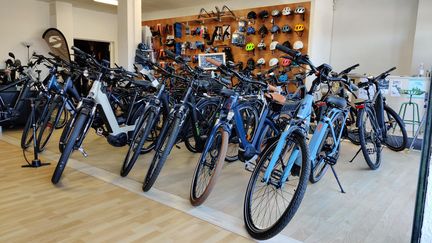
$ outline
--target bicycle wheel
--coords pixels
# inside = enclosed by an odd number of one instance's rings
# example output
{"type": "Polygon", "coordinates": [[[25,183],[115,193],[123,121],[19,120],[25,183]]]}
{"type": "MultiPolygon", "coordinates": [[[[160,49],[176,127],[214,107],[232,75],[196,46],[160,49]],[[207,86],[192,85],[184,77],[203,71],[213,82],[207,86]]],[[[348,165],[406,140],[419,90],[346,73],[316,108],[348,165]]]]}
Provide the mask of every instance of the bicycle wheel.
{"type": "Polygon", "coordinates": [[[150,190],[158,176],[164,164],[176,141],[180,130],[180,118],[176,117],[173,121],[168,123],[167,126],[164,130],[162,136],[161,141],[159,141],[157,146],[155,155],[154,155],[151,163],[146,175],[143,185],[143,191],[147,191],[150,190]]]}
{"type": "Polygon", "coordinates": [[[136,127],[137,131],[134,135],[131,142],[127,153],[122,166],[120,174],[123,177],[127,176],[130,171],[141,153],[141,151],[153,127],[155,114],[151,111],[149,111],[144,114],[142,122],[139,127],[136,127]]]}
{"type": "Polygon", "coordinates": [[[62,131],[59,141],[59,149],[60,153],[63,153],[64,148],[66,145],[68,141],[68,137],[69,138],[73,127],[72,126],[74,121],[77,117],[72,116],[67,122],[63,130],[62,131]]]}
{"type": "MultiPolygon", "coordinates": [[[[202,138],[206,136],[211,130],[213,125],[216,118],[216,113],[218,109],[218,103],[215,101],[208,101],[210,102],[205,102],[200,105],[201,106],[196,108],[200,112],[197,112],[197,119],[199,123],[199,133],[202,138]]],[[[192,128],[193,124],[189,121],[185,121],[188,127],[186,130],[187,132],[184,141],[186,148],[190,151],[194,153],[202,152],[196,148],[195,139],[192,132],[192,128]]]]}
{"type": "Polygon", "coordinates": [[[253,172],[249,181],[245,197],[244,206],[244,219],[247,231],[254,238],[260,240],[266,240],[278,234],[290,221],[299,207],[305,193],[310,171],[310,164],[307,147],[304,135],[297,133],[292,133],[286,139],[285,144],[276,163],[274,168],[271,173],[268,184],[264,179],[264,175],[278,143],[277,140],[268,146],[263,152],[259,162],[253,172]],[[297,159],[301,160],[301,167],[295,164],[292,168],[288,179],[281,186],[279,182],[292,152],[298,149],[299,151],[297,159]]]}
{"type": "Polygon", "coordinates": [[[49,105],[47,113],[42,121],[42,123],[39,130],[38,139],[38,151],[40,152],[44,150],[52,134],[60,120],[61,116],[63,112],[63,99],[58,99],[60,100],[56,100],[49,105]]]}
{"type": "Polygon", "coordinates": [[[66,125],[69,118],[69,114],[68,110],[63,109],[63,112],[62,112],[58,122],[57,123],[55,129],[59,129],[64,128],[65,124],[66,125]]]}
{"type": "Polygon", "coordinates": [[[358,117],[359,121],[358,120],[359,130],[359,136],[361,148],[363,154],[366,162],[370,169],[375,170],[379,168],[381,161],[381,146],[382,148],[381,142],[377,133],[380,130],[376,127],[377,123],[374,114],[370,107],[366,105],[365,108],[360,110],[358,117]]]}
{"type": "Polygon", "coordinates": [[[53,184],[57,184],[59,181],[66,166],[67,162],[75,147],[77,141],[80,137],[80,135],[82,135],[84,129],[87,121],[88,121],[88,117],[86,114],[82,113],[78,115],[78,116],[71,128],[71,134],[57,164],[55,169],[51,180],[53,184]]]}
{"type": "Polygon", "coordinates": [[[215,132],[215,133],[211,140],[207,140],[205,147],[205,149],[201,155],[200,159],[197,164],[193,177],[191,185],[190,194],[190,201],[193,206],[197,206],[202,204],[207,198],[211,192],[216,182],[218,176],[223,166],[228,144],[228,132],[220,128],[215,132]]]}
{"type": "Polygon", "coordinates": [[[385,113],[384,116],[385,120],[386,134],[385,143],[387,147],[394,151],[401,151],[405,149],[408,142],[407,134],[404,123],[400,117],[393,109],[386,105],[384,108],[385,113]]]}

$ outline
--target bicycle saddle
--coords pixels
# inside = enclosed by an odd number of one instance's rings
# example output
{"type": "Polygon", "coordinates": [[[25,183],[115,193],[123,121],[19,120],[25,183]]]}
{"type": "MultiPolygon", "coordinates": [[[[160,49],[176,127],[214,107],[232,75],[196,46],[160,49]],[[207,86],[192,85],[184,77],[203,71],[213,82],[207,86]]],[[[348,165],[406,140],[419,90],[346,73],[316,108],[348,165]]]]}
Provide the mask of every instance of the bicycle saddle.
{"type": "Polygon", "coordinates": [[[344,98],[336,96],[330,96],[326,99],[326,103],[330,106],[332,106],[338,108],[343,109],[347,106],[347,102],[344,98]]]}

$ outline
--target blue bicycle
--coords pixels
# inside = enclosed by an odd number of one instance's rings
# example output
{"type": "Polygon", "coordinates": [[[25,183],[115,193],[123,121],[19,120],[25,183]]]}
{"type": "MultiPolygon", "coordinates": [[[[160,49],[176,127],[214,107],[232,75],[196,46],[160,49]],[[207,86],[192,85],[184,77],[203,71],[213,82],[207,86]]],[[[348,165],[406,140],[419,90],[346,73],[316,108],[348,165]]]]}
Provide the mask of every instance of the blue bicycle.
{"type": "Polygon", "coordinates": [[[246,163],[246,168],[253,166],[252,161],[261,153],[261,149],[265,146],[266,137],[277,135],[278,131],[277,126],[273,120],[271,114],[271,108],[268,104],[264,94],[268,87],[268,83],[252,80],[245,75],[235,71],[209,58],[208,61],[215,64],[223,72],[229,72],[235,75],[240,81],[260,87],[260,92],[256,95],[242,95],[237,91],[232,89],[224,88],[220,91],[220,95],[225,98],[222,106],[219,110],[219,116],[214,125],[205,144],[203,152],[197,164],[192,180],[190,192],[190,201],[192,205],[197,206],[203,203],[210,194],[223,165],[226,157],[230,135],[234,126],[239,142],[238,158],[246,163]],[[248,117],[248,113],[251,109],[251,103],[247,100],[258,100],[262,100],[263,104],[259,121],[252,126],[246,124],[255,117],[248,117]]]}
{"type": "Polygon", "coordinates": [[[249,181],[244,202],[244,219],[248,233],[253,237],[260,240],[269,239],[283,230],[295,214],[303,198],[311,172],[311,168],[317,168],[317,161],[321,161],[322,144],[330,134],[334,141],[331,147],[326,148],[327,153],[322,161],[326,163],[332,163],[337,160],[341,136],[343,129],[335,128],[332,124],[336,123],[343,126],[347,116],[345,111],[346,101],[339,97],[330,97],[326,102],[331,108],[327,114],[320,121],[308,147],[306,143],[313,103],[313,94],[317,89],[318,85],[324,82],[347,82],[342,78],[330,76],[331,68],[327,63],[315,68],[307,56],[281,45],[276,45],[277,49],[291,56],[294,62],[311,67],[309,74],[315,74],[316,78],[313,82],[310,89],[301,101],[288,101],[282,110],[294,111],[287,121],[285,128],[277,141],[268,144],[262,153],[249,181]]]}

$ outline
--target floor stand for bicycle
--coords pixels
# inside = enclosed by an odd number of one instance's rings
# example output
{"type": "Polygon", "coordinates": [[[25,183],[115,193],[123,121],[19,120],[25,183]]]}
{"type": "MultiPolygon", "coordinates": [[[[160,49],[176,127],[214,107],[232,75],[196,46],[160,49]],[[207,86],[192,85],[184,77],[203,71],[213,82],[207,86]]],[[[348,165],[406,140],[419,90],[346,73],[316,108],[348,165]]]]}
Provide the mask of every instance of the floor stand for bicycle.
{"type": "Polygon", "coordinates": [[[345,192],[342,186],[335,170],[333,165],[330,165],[332,171],[339,186],[341,190],[341,193],[345,193],[345,192]]]}
{"type": "Polygon", "coordinates": [[[361,151],[361,146],[354,156],[349,162],[352,163],[354,160],[358,155],[361,151]]]}
{"type": "Polygon", "coordinates": [[[30,117],[32,125],[33,138],[33,142],[34,158],[31,163],[24,165],[21,166],[24,168],[35,168],[43,166],[50,165],[50,163],[42,163],[38,156],[38,150],[36,132],[36,117],[35,98],[28,98],[29,102],[30,100],[31,110],[31,117],[30,117]]]}

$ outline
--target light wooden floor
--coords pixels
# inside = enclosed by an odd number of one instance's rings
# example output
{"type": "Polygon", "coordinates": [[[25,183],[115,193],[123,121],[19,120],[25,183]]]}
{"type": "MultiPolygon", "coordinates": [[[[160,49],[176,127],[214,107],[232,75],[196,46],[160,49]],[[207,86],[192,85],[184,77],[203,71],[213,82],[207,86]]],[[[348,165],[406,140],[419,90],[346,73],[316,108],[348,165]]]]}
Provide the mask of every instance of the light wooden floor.
{"type": "MultiPolygon", "coordinates": [[[[304,199],[298,212],[282,234],[301,241],[311,242],[409,242],[413,215],[420,153],[416,152],[407,153],[403,152],[397,153],[384,148],[383,162],[381,168],[376,171],[369,170],[361,154],[353,163],[346,162],[357,152],[357,147],[345,141],[342,146],[342,153],[336,168],[347,194],[341,194],[333,176],[330,172],[317,184],[309,185],[304,199]]],[[[226,164],[215,188],[205,205],[213,209],[233,216],[241,220],[244,194],[250,174],[243,169],[243,165],[238,162],[231,164],[226,164]]],[[[174,149],[172,154],[166,163],[154,187],[161,191],[183,198],[188,199],[191,178],[198,156],[187,151],[181,144],[181,149],[174,149]]],[[[84,159],[80,153],[74,153],[72,157],[84,163],[113,173],[118,174],[127,148],[114,148],[107,144],[105,138],[97,137],[91,132],[84,145],[89,157],[84,159]]],[[[77,173],[74,169],[66,168],[62,182],[63,188],[57,189],[59,195],[65,192],[77,190],[81,186],[90,192],[93,189],[98,191],[98,187],[93,185],[88,188],[79,179],[75,178],[77,173]]],[[[139,160],[128,177],[139,182],[143,180],[151,155],[144,155],[139,160]]],[[[57,153],[57,141],[55,137],[48,147],[48,151],[57,153]]],[[[19,130],[5,133],[9,137],[20,138],[19,130]]],[[[48,175],[43,178],[35,179],[50,187],[48,175]]],[[[99,214],[89,210],[94,216],[99,214]]],[[[49,174],[53,168],[47,169],[49,174]]],[[[127,206],[123,210],[130,210],[127,206]]]]}
{"type": "Polygon", "coordinates": [[[23,169],[19,166],[23,163],[21,149],[0,140],[0,242],[56,242],[60,241],[105,242],[200,242],[204,239],[209,242],[246,242],[250,240],[232,233],[176,210],[155,202],[73,170],[68,170],[64,182],[67,186],[55,187],[50,182],[53,166],[34,169],[23,169]]]}

